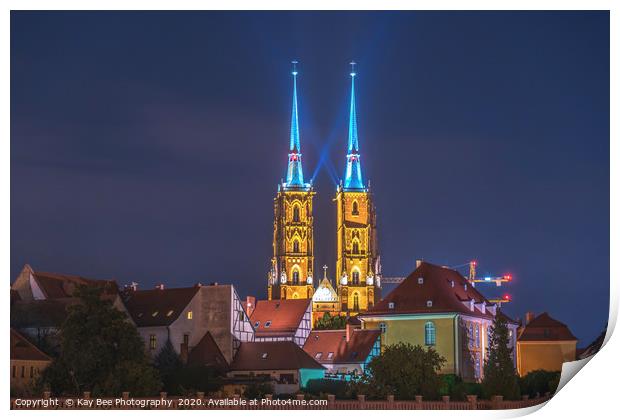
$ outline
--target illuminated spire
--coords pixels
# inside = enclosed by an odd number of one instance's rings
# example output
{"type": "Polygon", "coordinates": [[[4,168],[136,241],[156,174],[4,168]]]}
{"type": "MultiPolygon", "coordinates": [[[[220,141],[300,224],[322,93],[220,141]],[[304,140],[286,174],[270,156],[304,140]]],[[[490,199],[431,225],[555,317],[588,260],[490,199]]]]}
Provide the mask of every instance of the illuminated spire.
{"type": "Polygon", "coordinates": [[[293,99],[291,121],[290,143],[288,159],[288,166],[286,182],[286,187],[305,187],[301,162],[300,141],[298,117],[297,96],[297,83],[296,83],[298,71],[297,70],[298,61],[292,61],[293,67],[292,71],[293,79],[293,99]]]}
{"type": "Polygon", "coordinates": [[[355,78],[356,74],[355,69],[355,62],[351,62],[351,100],[350,107],[349,130],[348,140],[347,163],[344,182],[344,189],[365,189],[364,184],[362,179],[360,159],[358,139],[355,99],[355,78]]]}

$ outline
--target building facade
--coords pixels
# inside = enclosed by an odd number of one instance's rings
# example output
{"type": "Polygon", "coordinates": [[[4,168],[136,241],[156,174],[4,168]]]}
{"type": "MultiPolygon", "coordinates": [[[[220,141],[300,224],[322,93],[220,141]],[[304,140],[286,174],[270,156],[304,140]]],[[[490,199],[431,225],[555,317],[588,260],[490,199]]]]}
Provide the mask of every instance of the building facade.
{"type": "Polygon", "coordinates": [[[13,329],[10,329],[10,370],[11,374],[10,379],[11,395],[28,395],[32,393],[35,382],[39,376],[51,363],[52,359],[33,344],[26,338],[13,329]]]}
{"type": "Polygon", "coordinates": [[[414,272],[372,309],[365,313],[358,315],[364,329],[379,329],[381,333],[381,345],[386,346],[402,342],[433,348],[447,360],[439,373],[457,375],[468,381],[478,381],[482,379],[484,361],[488,351],[490,331],[496,316],[503,316],[508,324],[514,361],[516,366],[516,341],[518,324],[501,313],[495,304],[491,303],[457,271],[427,263],[422,261],[414,272]]]}
{"type": "Polygon", "coordinates": [[[566,325],[552,318],[545,312],[536,317],[531,313],[527,314],[525,324],[519,331],[517,342],[517,370],[520,376],[524,376],[535,370],[561,371],[563,363],[576,360],[576,351],[577,339],[566,325]]]}
{"type": "Polygon", "coordinates": [[[336,277],[338,281],[338,293],[342,311],[353,314],[365,311],[372,307],[380,298],[380,281],[381,269],[378,249],[376,225],[376,214],[371,192],[367,187],[362,176],[358,137],[355,97],[355,71],[351,71],[351,90],[348,144],[344,181],[338,186],[336,195],[337,215],[337,244],[336,277]]]}
{"type": "Polygon", "coordinates": [[[314,249],[313,220],[313,198],[315,194],[311,184],[304,182],[300,141],[297,101],[297,70],[294,66],[293,73],[293,99],[287,175],[286,181],[280,182],[274,203],[273,244],[273,256],[271,264],[271,269],[268,275],[268,299],[311,299],[314,292],[313,281],[314,249]]]}

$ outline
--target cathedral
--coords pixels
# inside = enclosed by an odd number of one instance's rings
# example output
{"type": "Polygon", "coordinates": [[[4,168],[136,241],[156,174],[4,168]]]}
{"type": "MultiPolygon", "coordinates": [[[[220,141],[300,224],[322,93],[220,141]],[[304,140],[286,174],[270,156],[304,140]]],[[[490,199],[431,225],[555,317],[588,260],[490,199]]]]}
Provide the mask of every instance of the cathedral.
{"type": "Polygon", "coordinates": [[[279,183],[274,203],[273,246],[273,256],[268,277],[268,299],[313,299],[313,315],[315,319],[326,313],[333,315],[354,315],[372,308],[380,298],[380,285],[381,268],[377,241],[376,214],[370,187],[363,179],[358,138],[355,93],[355,70],[352,62],[349,127],[344,178],[338,185],[335,196],[337,224],[336,231],[337,250],[336,261],[336,288],[327,277],[327,266],[323,266],[323,277],[315,289],[313,277],[314,269],[314,244],[313,235],[314,221],[312,211],[315,192],[312,185],[304,181],[298,116],[297,93],[297,62],[293,62],[293,94],[290,137],[286,180],[279,183]]]}

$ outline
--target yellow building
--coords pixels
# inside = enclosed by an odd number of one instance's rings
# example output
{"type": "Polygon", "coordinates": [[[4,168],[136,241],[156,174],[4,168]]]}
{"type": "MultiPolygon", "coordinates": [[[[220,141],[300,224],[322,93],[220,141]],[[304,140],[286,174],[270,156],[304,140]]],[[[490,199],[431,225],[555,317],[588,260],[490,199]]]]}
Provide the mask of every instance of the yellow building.
{"type": "Polygon", "coordinates": [[[401,342],[434,348],[446,361],[440,373],[457,375],[468,381],[482,380],[484,359],[488,348],[490,328],[496,315],[502,316],[507,320],[510,333],[512,349],[516,348],[517,323],[500,313],[496,305],[490,302],[457,271],[420,261],[419,266],[396,288],[367,312],[358,315],[364,329],[379,329],[382,333],[381,342],[382,346],[393,345],[401,342]]]}
{"type": "Polygon", "coordinates": [[[355,101],[355,79],[356,73],[351,71],[351,94],[347,162],[344,181],[338,187],[335,200],[337,204],[337,244],[336,277],[338,281],[338,294],[343,312],[354,314],[370,309],[380,298],[380,279],[381,269],[378,251],[376,227],[376,214],[370,191],[366,186],[362,176],[357,129],[357,123],[355,101]]]}
{"type": "Polygon", "coordinates": [[[11,395],[29,395],[33,390],[34,385],[41,372],[47,368],[53,360],[15,330],[10,329],[10,369],[11,374],[10,379],[11,395]]]}
{"type": "Polygon", "coordinates": [[[563,363],[576,360],[576,348],[577,340],[566,325],[552,318],[545,312],[535,318],[531,312],[526,315],[526,325],[520,329],[517,342],[517,369],[520,376],[524,376],[533,370],[561,371],[563,363]]]}
{"type": "Polygon", "coordinates": [[[314,291],[312,278],[314,258],[313,219],[312,211],[314,191],[311,184],[304,182],[301,157],[297,104],[297,87],[296,78],[298,73],[294,65],[293,72],[293,98],[290,143],[288,158],[287,179],[278,185],[278,191],[274,201],[273,257],[270,271],[268,275],[268,299],[311,299],[314,291]]]}

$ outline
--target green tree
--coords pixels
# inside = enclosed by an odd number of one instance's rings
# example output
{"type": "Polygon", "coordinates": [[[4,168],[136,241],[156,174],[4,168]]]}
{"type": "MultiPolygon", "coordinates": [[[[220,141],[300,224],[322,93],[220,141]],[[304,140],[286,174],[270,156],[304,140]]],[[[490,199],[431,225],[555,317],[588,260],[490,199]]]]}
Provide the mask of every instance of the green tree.
{"type": "Polygon", "coordinates": [[[183,368],[183,364],[179,356],[175,350],[170,340],[168,339],[160,351],[156,356],[154,360],[154,365],[159,372],[160,377],[163,383],[163,387],[164,391],[175,395],[179,393],[177,380],[178,372],[183,368]]]}
{"type": "Polygon", "coordinates": [[[102,289],[90,286],[80,286],[74,295],[80,299],[79,303],[69,307],[68,315],[60,329],[60,355],[43,373],[40,379],[39,385],[61,395],[78,395],[85,391],[90,391],[95,396],[117,396],[126,390],[135,396],[146,396],[153,395],[160,390],[161,384],[157,371],[151,366],[144,349],[144,344],[135,327],[128,320],[126,315],[115,308],[110,300],[101,298],[102,289]]]}
{"type": "Polygon", "coordinates": [[[484,378],[482,384],[483,394],[487,399],[494,395],[501,395],[508,400],[518,399],[520,397],[519,382],[512,356],[512,349],[509,345],[510,342],[509,331],[506,320],[500,315],[497,315],[490,332],[489,349],[488,357],[484,365],[484,378]]]}
{"type": "Polygon", "coordinates": [[[333,316],[326,312],[323,316],[317,320],[315,327],[316,330],[331,330],[344,329],[346,325],[346,317],[337,315],[338,316],[333,316]]]}
{"type": "Polygon", "coordinates": [[[439,355],[433,347],[424,348],[419,345],[413,346],[408,343],[400,343],[386,347],[382,355],[373,358],[367,366],[367,371],[360,380],[353,385],[354,392],[358,394],[365,394],[372,398],[384,398],[389,394],[393,394],[396,399],[405,400],[413,399],[417,395],[421,395],[428,399],[437,399],[442,385],[442,380],[438,372],[447,360],[439,355]]]}
{"type": "Polygon", "coordinates": [[[541,370],[535,370],[530,372],[520,379],[520,389],[522,394],[528,395],[533,397],[537,394],[543,395],[547,392],[554,393],[557,389],[560,377],[560,371],[554,371],[556,372],[541,370]]]}

